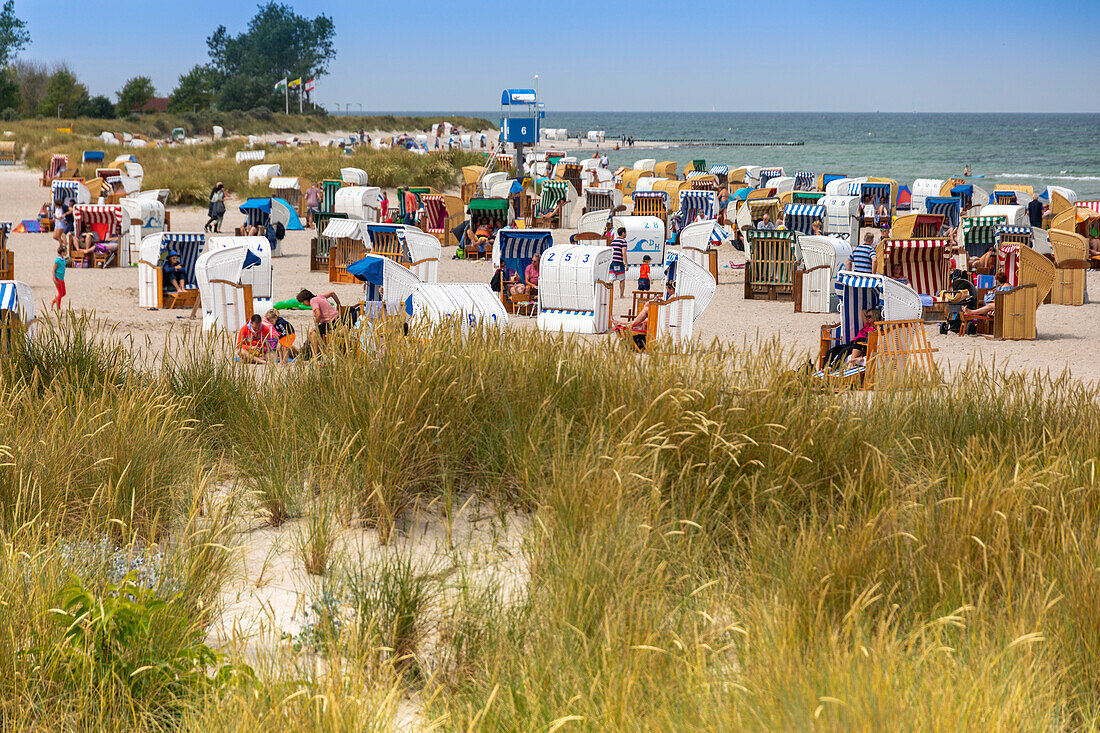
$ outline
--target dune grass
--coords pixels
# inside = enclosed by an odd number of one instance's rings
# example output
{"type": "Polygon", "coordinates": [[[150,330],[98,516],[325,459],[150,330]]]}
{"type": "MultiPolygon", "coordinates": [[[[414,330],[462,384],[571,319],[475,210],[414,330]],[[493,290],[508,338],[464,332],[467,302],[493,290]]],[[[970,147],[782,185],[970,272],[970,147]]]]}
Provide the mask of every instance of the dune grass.
{"type": "MultiPolygon", "coordinates": [[[[6,727],[46,730],[59,719],[70,729],[215,730],[388,730],[413,705],[422,724],[446,729],[723,730],[897,729],[1084,730],[1097,728],[1100,560],[1097,390],[1066,378],[1007,374],[973,363],[948,385],[860,394],[826,392],[786,368],[797,360],[773,343],[750,349],[700,347],[695,353],[636,356],[612,342],[583,342],[525,332],[407,339],[387,332],[382,353],[344,352],[324,364],[267,373],[228,366],[196,347],[152,370],[114,370],[109,346],[78,343],[77,329],[48,324],[38,352],[17,350],[2,373],[6,424],[0,527],[0,584],[12,613],[0,615],[0,690],[6,727]],[[164,685],[142,703],[126,685],[81,687],[55,661],[48,676],[28,648],[68,648],[50,613],[66,581],[53,559],[77,542],[106,543],[108,561],[77,566],[84,586],[111,594],[112,568],[140,556],[159,569],[152,587],[168,604],[154,657],[172,664],[216,616],[215,591],[232,581],[233,525],[243,516],[296,525],[289,551],[320,578],[315,608],[328,609],[307,644],[287,644],[284,656],[248,661],[232,648],[218,664],[231,671],[185,693],[164,685]],[[413,562],[405,519],[416,509],[469,493],[530,519],[520,559],[522,587],[509,589],[470,566],[443,573],[413,562]],[[382,558],[369,561],[334,541],[335,533],[376,529],[382,558]],[[76,362],[103,365],[110,378],[90,380],[76,362]],[[216,486],[237,486],[249,495],[230,501],[216,486]]],[[[474,562],[458,546],[438,549],[448,563],[474,562]]]]}

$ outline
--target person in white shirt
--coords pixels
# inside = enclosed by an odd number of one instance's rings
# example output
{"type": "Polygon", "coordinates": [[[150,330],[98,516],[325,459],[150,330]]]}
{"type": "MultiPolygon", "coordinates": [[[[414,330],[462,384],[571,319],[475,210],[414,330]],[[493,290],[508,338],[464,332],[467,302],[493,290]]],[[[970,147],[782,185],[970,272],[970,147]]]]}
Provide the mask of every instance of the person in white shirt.
{"type": "Polygon", "coordinates": [[[609,160],[605,152],[600,159],[600,166],[606,169],[609,165],[609,160]]]}

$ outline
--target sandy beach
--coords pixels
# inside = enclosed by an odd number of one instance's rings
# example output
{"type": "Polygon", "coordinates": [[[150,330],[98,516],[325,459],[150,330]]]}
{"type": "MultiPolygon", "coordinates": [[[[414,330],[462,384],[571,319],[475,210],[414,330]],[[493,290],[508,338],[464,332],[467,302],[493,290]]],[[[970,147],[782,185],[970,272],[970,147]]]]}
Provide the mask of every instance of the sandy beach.
{"type": "MultiPolygon", "coordinates": [[[[940,335],[934,323],[927,330],[941,369],[947,375],[975,359],[1025,372],[1048,371],[1056,375],[1067,369],[1074,377],[1088,381],[1100,380],[1100,363],[1093,357],[1100,345],[1100,321],[1097,317],[1097,303],[1077,307],[1044,305],[1037,312],[1038,338],[1034,341],[997,341],[979,336],[940,335]]],[[[720,273],[716,297],[696,327],[704,342],[715,338],[733,345],[777,338],[779,346],[802,358],[817,350],[820,325],[836,321],[828,314],[795,314],[792,304],[743,299],[743,271],[728,265],[744,263],[744,256],[727,244],[719,251],[720,273]]],[[[198,327],[201,321],[190,319],[188,310],[147,311],[138,307],[136,268],[111,268],[104,270],[70,269],[67,273],[66,307],[94,311],[96,316],[117,325],[117,334],[130,336],[139,345],[147,342],[152,349],[162,348],[167,334],[198,327]]],[[[334,290],[342,300],[353,302],[361,296],[362,288],[354,285],[329,285],[326,274],[309,271],[308,249],[313,230],[288,232],[283,244],[284,256],[274,259],[274,299],[292,298],[301,287],[318,292],[334,290]]],[[[48,234],[11,234],[8,245],[16,256],[16,278],[30,284],[35,294],[37,313],[42,313],[55,294],[49,270],[55,255],[54,241],[48,234]]],[[[48,197],[48,189],[39,185],[38,172],[15,167],[0,169],[0,221],[17,221],[34,216],[48,197]]],[[[488,282],[493,270],[489,263],[451,259],[455,248],[445,248],[438,275],[441,282],[488,282]]],[[[173,231],[201,231],[206,219],[206,210],[190,207],[170,207],[173,231]]],[[[225,221],[227,229],[240,223],[239,200],[230,201],[225,221]]],[[[286,312],[295,327],[308,325],[308,313],[286,312]]],[[[534,328],[534,318],[512,317],[512,327],[534,328]]],[[[1088,272],[1088,290],[1100,293],[1099,273],[1088,272]]],[[[566,242],[571,230],[555,231],[555,241],[566,242]]],[[[616,314],[625,308],[621,302],[614,307],[616,314]]]]}

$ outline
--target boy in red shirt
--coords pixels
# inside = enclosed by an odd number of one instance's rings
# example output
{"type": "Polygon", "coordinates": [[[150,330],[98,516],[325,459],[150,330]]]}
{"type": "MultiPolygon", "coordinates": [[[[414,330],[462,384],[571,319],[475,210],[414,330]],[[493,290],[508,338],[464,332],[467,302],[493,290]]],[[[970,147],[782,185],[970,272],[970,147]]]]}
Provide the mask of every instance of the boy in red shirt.
{"type": "Polygon", "coordinates": [[[649,291],[651,287],[650,275],[651,271],[650,267],[651,257],[648,255],[644,255],[642,265],[641,263],[637,289],[640,291],[649,291]]]}

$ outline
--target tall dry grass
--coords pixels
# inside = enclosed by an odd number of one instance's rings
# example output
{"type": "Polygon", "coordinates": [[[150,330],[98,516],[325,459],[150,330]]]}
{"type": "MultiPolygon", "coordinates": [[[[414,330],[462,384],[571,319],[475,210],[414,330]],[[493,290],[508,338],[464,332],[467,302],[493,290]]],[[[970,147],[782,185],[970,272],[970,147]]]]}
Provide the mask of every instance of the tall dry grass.
{"type": "Polygon", "coordinates": [[[155,370],[124,370],[108,379],[89,379],[80,365],[113,365],[110,356],[52,324],[39,352],[17,352],[2,373],[7,421],[0,586],[20,609],[0,622],[0,681],[6,722],[41,730],[60,718],[71,728],[219,729],[387,729],[415,699],[422,720],[449,729],[723,730],[882,729],[1086,730],[1098,727],[1096,655],[1100,647],[1097,459],[1100,437],[1097,389],[1063,377],[1009,374],[972,363],[947,385],[837,395],[786,369],[798,360],[774,343],[755,349],[700,347],[695,353],[637,356],[608,341],[583,341],[523,332],[409,339],[385,332],[380,353],[340,352],[322,365],[263,371],[228,366],[206,348],[187,349],[155,370]],[[351,598],[321,643],[256,668],[256,674],[155,708],[46,683],[23,653],[30,638],[53,639],[46,619],[60,579],[40,569],[62,541],[108,539],[112,548],[169,556],[178,634],[166,633],[164,653],[211,620],[213,591],[232,576],[226,546],[233,508],[203,488],[221,480],[249,489],[252,511],[275,523],[305,517],[294,553],[315,561],[321,588],[351,598]],[[434,573],[410,565],[403,521],[416,507],[470,493],[531,517],[521,559],[526,583],[517,593],[472,572],[434,573]],[[377,528],[383,560],[370,562],[336,548],[335,525],[377,528]],[[60,458],[48,449],[71,433],[91,437],[60,458]],[[174,464],[130,446],[173,445],[174,464]]]}

